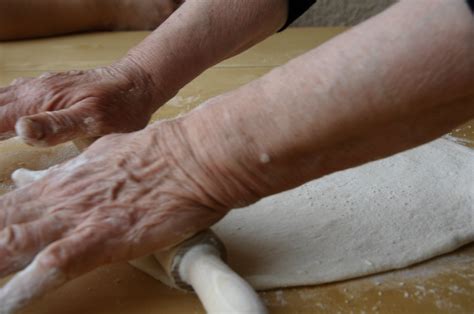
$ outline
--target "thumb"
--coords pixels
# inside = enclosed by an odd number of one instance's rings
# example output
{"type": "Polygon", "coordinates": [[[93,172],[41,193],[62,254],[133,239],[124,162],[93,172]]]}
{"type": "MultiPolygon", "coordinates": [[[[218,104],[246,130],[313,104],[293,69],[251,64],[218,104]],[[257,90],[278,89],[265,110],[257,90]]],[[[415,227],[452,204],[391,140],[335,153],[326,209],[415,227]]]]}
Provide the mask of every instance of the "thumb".
{"type": "Polygon", "coordinates": [[[57,111],[45,112],[20,118],[16,123],[15,128],[17,135],[27,144],[35,146],[51,146],[81,137],[87,137],[100,135],[100,124],[91,114],[89,110],[85,110],[79,106],[75,106],[70,108],[57,111]]]}
{"type": "Polygon", "coordinates": [[[11,177],[16,186],[17,187],[21,188],[42,178],[48,174],[49,170],[50,169],[43,170],[39,170],[35,171],[22,168],[16,170],[12,173],[11,177]]]}

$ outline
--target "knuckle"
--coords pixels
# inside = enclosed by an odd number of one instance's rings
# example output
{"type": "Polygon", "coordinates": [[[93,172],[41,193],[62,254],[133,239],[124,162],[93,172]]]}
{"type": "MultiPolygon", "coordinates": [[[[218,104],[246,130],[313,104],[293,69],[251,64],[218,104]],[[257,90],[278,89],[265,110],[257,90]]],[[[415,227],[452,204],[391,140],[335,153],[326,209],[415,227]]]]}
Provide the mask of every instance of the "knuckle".
{"type": "Polygon", "coordinates": [[[47,268],[55,268],[64,270],[68,266],[71,261],[73,256],[70,249],[60,245],[54,245],[38,257],[38,263],[47,268]]]}
{"type": "Polygon", "coordinates": [[[88,239],[88,245],[93,245],[93,244],[102,242],[104,239],[104,235],[103,237],[104,232],[102,229],[95,224],[91,224],[91,225],[80,228],[81,237],[85,239],[88,239]]]}
{"type": "Polygon", "coordinates": [[[15,78],[11,83],[11,85],[20,85],[25,83],[30,80],[29,79],[22,77],[18,77],[20,78],[15,78]]]}
{"type": "Polygon", "coordinates": [[[77,76],[82,75],[86,72],[82,70],[70,70],[66,72],[63,72],[67,75],[72,76],[77,76]]]}
{"type": "Polygon", "coordinates": [[[0,246],[8,250],[12,251],[16,251],[20,249],[24,246],[25,238],[25,234],[22,229],[19,225],[10,225],[5,227],[0,234],[0,246]]]}
{"type": "Polygon", "coordinates": [[[47,112],[54,111],[62,109],[57,102],[54,101],[54,97],[56,96],[56,92],[52,90],[49,88],[45,88],[42,92],[41,99],[37,107],[39,109],[33,108],[31,109],[36,110],[40,109],[38,110],[41,112],[47,112]]]}
{"type": "Polygon", "coordinates": [[[91,136],[97,136],[105,134],[107,129],[109,129],[110,125],[109,120],[106,113],[104,113],[101,109],[96,107],[92,105],[79,115],[80,121],[77,121],[82,128],[84,132],[91,136]]]}
{"type": "Polygon", "coordinates": [[[48,79],[57,75],[58,73],[49,72],[45,72],[43,73],[37,78],[42,79],[48,79]]]}
{"type": "Polygon", "coordinates": [[[113,130],[114,124],[110,120],[109,115],[100,108],[96,108],[94,113],[88,115],[83,119],[83,123],[88,133],[95,135],[103,135],[109,133],[113,130]]]}

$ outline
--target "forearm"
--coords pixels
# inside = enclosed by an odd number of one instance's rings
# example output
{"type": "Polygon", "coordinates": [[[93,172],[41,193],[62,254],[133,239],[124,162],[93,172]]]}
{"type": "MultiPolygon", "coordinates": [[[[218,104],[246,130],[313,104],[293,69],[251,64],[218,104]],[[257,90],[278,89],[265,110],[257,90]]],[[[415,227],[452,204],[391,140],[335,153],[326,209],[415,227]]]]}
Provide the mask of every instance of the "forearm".
{"type": "Polygon", "coordinates": [[[164,21],[180,4],[182,0],[142,0],[138,1],[130,0],[44,0],[40,1],[30,0],[1,0],[0,5],[0,40],[12,40],[50,36],[79,32],[94,31],[127,30],[149,30],[154,29],[164,21]]]}
{"type": "Polygon", "coordinates": [[[464,1],[403,1],[382,14],[241,88],[211,100],[207,105],[185,117],[182,124],[199,160],[212,160],[208,172],[219,172],[212,177],[232,178],[233,184],[247,191],[243,198],[248,202],[290,188],[332,172],[348,168],[416,146],[440,136],[459,124],[474,117],[474,18],[464,1]]]}
{"type": "Polygon", "coordinates": [[[59,2],[55,0],[34,1],[30,0],[2,0],[0,3],[0,40],[7,40],[46,36],[61,33],[66,33],[90,30],[100,28],[101,24],[100,19],[101,13],[97,5],[97,1],[87,0],[71,0],[59,2]]]}
{"type": "Polygon", "coordinates": [[[285,23],[287,15],[287,0],[209,0],[205,1],[187,1],[158,28],[139,45],[130,51],[128,55],[119,63],[143,69],[154,83],[155,89],[160,91],[165,99],[169,99],[182,87],[202,72],[211,66],[227,58],[240,52],[275,32],[285,23]]]}

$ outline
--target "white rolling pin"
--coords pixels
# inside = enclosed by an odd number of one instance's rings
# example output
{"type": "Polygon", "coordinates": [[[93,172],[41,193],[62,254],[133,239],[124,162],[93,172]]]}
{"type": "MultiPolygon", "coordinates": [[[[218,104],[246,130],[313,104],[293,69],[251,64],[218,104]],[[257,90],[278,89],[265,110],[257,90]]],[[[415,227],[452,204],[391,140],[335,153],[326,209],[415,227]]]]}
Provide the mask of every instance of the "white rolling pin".
{"type": "Polygon", "coordinates": [[[153,254],[172,281],[172,286],[187,290],[195,290],[207,312],[212,314],[223,313],[267,313],[267,310],[257,294],[250,285],[231,269],[223,260],[225,256],[225,249],[222,243],[212,231],[206,230],[183,242],[169,250],[153,254]]]}

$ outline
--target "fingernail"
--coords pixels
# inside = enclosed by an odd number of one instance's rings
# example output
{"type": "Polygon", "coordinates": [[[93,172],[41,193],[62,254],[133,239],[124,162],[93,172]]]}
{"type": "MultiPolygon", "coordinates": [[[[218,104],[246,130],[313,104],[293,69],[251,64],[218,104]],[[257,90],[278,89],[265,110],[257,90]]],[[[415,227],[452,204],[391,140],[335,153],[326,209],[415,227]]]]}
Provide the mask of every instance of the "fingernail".
{"type": "Polygon", "coordinates": [[[44,136],[44,132],[41,124],[38,123],[30,119],[26,118],[21,118],[16,124],[15,128],[17,135],[24,139],[26,139],[41,140],[44,136]]]}

